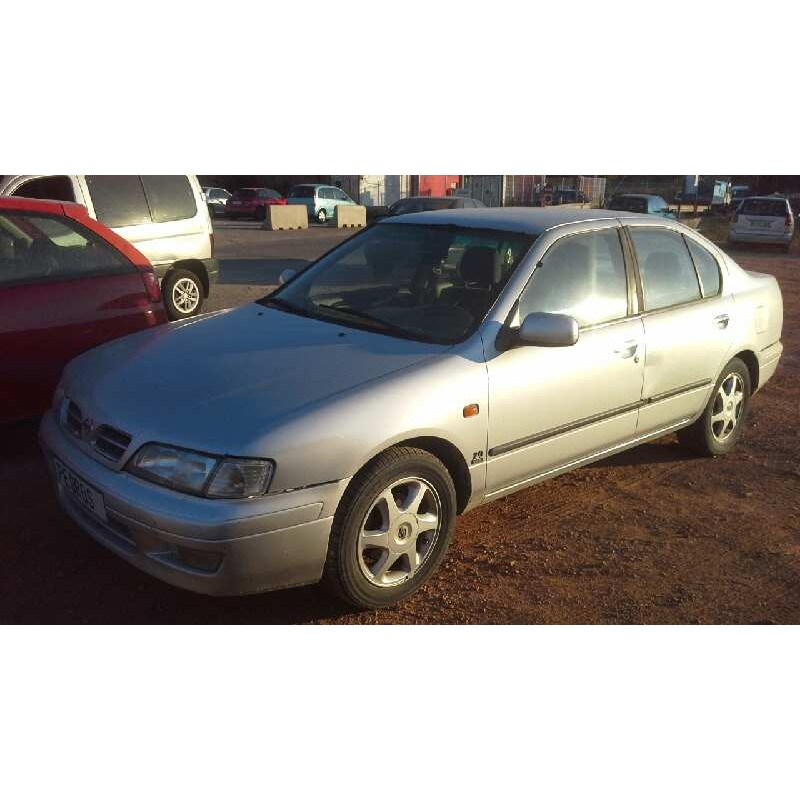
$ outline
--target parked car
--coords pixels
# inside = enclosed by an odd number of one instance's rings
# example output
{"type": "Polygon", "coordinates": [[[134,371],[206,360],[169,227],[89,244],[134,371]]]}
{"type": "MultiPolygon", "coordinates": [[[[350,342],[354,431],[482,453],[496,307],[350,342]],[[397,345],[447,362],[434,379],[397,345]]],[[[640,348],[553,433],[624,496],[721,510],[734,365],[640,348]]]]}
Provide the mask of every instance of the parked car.
{"type": "Polygon", "coordinates": [[[388,216],[397,216],[425,211],[433,211],[449,209],[476,208],[486,208],[485,203],[468,197],[452,196],[439,197],[427,196],[413,196],[398,200],[386,209],[384,215],[376,215],[375,219],[388,216]]]}
{"type": "Polygon", "coordinates": [[[585,194],[581,191],[574,189],[556,189],[551,194],[551,201],[550,205],[579,204],[584,204],[589,202],[585,194]]]}
{"type": "Polygon", "coordinates": [[[230,192],[222,188],[216,187],[201,187],[205,197],[209,213],[212,218],[216,216],[224,216],[226,209],[227,202],[232,196],[230,192]]]}
{"type": "Polygon", "coordinates": [[[226,216],[232,219],[244,217],[251,217],[256,220],[264,220],[266,216],[266,207],[270,205],[285,205],[288,201],[275,190],[267,188],[242,188],[234,191],[226,206],[226,216]]]}
{"type": "Polygon", "coordinates": [[[795,218],[788,200],[783,197],[769,196],[765,197],[750,197],[743,199],[729,222],[728,241],[734,243],[748,242],[778,244],[787,252],[789,251],[795,227],[795,218]]]}
{"type": "Polygon", "coordinates": [[[662,197],[656,195],[640,194],[622,194],[613,196],[607,205],[608,209],[635,213],[652,214],[667,218],[675,219],[676,215],[662,197]]]}
{"type": "Polygon", "coordinates": [[[344,191],[337,187],[321,184],[301,184],[293,187],[290,191],[287,198],[288,204],[306,205],[309,219],[314,219],[323,224],[334,217],[336,205],[356,205],[355,201],[350,198],[344,191]]]}
{"type": "Polygon", "coordinates": [[[730,453],[741,435],[752,395],[772,377],[781,355],[782,299],[775,278],[746,271],[698,232],[671,220],[604,210],[495,208],[428,212],[389,218],[349,238],[259,302],[190,323],[138,334],[81,355],[67,367],[54,405],[41,422],[41,439],[64,510],[91,536],[132,564],[172,584],[208,594],[250,593],[320,581],[360,608],[388,605],[415,591],[431,576],[448,548],[456,514],[675,430],[684,444],[709,457],[730,453]],[[90,432],[99,426],[114,433],[116,452],[98,450],[90,432]]]}
{"type": "Polygon", "coordinates": [[[199,313],[218,275],[218,263],[214,256],[214,238],[208,209],[196,176],[147,176],[125,175],[75,176],[49,175],[45,176],[6,176],[0,182],[0,194],[80,203],[86,207],[90,216],[109,227],[140,250],[150,261],[161,283],[165,306],[170,319],[182,319],[199,313]]]}
{"type": "Polygon", "coordinates": [[[90,217],[83,206],[58,202],[0,197],[0,384],[0,421],[16,420],[42,413],[48,407],[65,363],[83,351],[116,338],[167,322],[158,283],[149,261],[129,243],[90,217]]]}

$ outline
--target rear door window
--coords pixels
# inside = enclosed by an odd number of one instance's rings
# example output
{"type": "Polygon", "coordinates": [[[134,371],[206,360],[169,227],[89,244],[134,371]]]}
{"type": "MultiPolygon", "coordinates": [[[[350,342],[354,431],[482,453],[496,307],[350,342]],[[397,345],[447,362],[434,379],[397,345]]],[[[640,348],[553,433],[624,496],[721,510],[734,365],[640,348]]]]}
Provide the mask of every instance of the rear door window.
{"type": "Polygon", "coordinates": [[[161,223],[193,218],[197,213],[195,198],[188,177],[184,176],[141,176],[142,181],[151,213],[153,222],[161,223]]]}
{"type": "Polygon", "coordinates": [[[685,242],[680,234],[664,229],[640,227],[629,228],[636,253],[646,309],[651,310],[663,308],[700,299],[701,295],[697,274],[685,242]]]}
{"type": "Polygon", "coordinates": [[[113,228],[150,223],[152,221],[150,211],[140,177],[133,175],[113,176],[109,175],[93,176],[86,175],[86,179],[97,219],[106,225],[113,228]]]}
{"type": "Polygon", "coordinates": [[[65,218],[49,215],[3,212],[0,216],[0,285],[54,281],[131,272],[135,269],[121,253],[83,227],[65,218]]]}
{"type": "Polygon", "coordinates": [[[315,193],[314,191],[314,187],[310,186],[295,186],[290,192],[290,197],[297,198],[313,198],[315,193]]]}

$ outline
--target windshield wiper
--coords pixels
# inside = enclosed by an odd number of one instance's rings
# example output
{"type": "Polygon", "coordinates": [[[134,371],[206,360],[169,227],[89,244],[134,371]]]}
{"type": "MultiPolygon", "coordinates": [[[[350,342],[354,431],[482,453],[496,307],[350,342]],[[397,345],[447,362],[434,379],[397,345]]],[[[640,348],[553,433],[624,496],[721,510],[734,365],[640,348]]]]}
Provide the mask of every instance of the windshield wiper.
{"type": "Polygon", "coordinates": [[[322,310],[331,311],[362,320],[378,327],[383,330],[399,334],[405,337],[409,337],[409,331],[399,326],[392,324],[372,315],[367,312],[348,306],[334,306],[323,304],[318,304],[317,309],[322,310]]]}
{"type": "Polygon", "coordinates": [[[292,313],[307,317],[312,316],[310,312],[302,307],[293,304],[280,297],[267,296],[256,301],[259,305],[276,308],[292,313]]]}

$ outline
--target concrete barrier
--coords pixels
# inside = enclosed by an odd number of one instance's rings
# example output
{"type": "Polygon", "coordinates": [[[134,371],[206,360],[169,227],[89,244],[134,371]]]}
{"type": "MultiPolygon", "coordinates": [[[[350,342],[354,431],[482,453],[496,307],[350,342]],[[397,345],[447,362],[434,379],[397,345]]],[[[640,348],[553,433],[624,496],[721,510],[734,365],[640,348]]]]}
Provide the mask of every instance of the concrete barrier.
{"type": "Polygon", "coordinates": [[[335,208],[335,219],[337,228],[352,227],[366,227],[366,207],[359,205],[337,205],[335,208]]]}
{"type": "Polygon", "coordinates": [[[262,230],[276,230],[299,229],[308,228],[308,211],[305,205],[298,204],[296,205],[270,205],[266,206],[266,217],[264,222],[261,227],[262,230]]]}

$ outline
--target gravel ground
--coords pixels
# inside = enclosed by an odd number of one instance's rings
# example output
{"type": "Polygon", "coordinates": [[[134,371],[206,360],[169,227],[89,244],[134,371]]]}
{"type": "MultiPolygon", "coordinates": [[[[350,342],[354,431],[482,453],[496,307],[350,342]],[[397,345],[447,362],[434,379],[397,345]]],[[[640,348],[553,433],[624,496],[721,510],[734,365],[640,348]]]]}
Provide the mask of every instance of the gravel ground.
{"type": "MultiPolygon", "coordinates": [[[[300,622],[395,623],[795,623],[800,622],[800,441],[800,248],[788,256],[765,248],[738,249],[733,255],[745,267],[777,275],[785,302],[784,357],[775,378],[754,399],[745,435],[733,455],[711,461],[688,456],[671,436],[573,472],[461,516],[448,558],[426,587],[396,608],[377,612],[353,612],[315,586],[253,597],[212,599],[180,591],[141,574],[80,533],[58,509],[36,446],[34,422],[5,427],[0,462],[0,622],[179,623],[277,623],[300,622]]],[[[302,233],[266,233],[246,223],[221,223],[217,231],[218,253],[223,261],[222,281],[209,308],[227,307],[264,293],[284,267],[305,263],[348,234],[324,228],[302,233]]]]}

